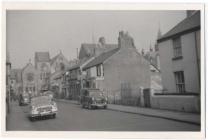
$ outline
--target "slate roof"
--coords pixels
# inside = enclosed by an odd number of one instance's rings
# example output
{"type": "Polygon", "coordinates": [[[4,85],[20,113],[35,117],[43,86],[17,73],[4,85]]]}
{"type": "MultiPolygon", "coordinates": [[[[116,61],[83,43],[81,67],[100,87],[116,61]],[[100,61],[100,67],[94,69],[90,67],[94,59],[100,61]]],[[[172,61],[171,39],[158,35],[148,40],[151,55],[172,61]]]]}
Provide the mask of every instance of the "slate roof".
{"type": "Polygon", "coordinates": [[[36,62],[49,62],[50,60],[49,52],[35,52],[35,58],[36,62]]]}
{"type": "Polygon", "coordinates": [[[90,59],[91,59],[91,57],[89,58],[84,58],[77,61],[77,64],[76,64],[69,68],[69,70],[72,70],[77,69],[83,64],[90,59]]]}
{"type": "Polygon", "coordinates": [[[25,69],[30,65],[34,66],[31,64],[33,63],[28,62],[30,63],[28,63],[22,68],[22,72],[24,72],[25,69]]]}
{"type": "Polygon", "coordinates": [[[161,42],[171,38],[175,36],[187,33],[193,31],[200,29],[200,11],[197,11],[196,13],[191,16],[187,18],[186,18],[174,27],[160,38],[159,37],[158,42],[161,42]]]}
{"type": "Polygon", "coordinates": [[[93,43],[95,44],[91,43],[84,43],[80,46],[85,49],[88,55],[90,55],[94,54],[94,51],[102,53],[108,51],[109,51],[118,47],[118,45],[116,44],[106,44],[102,46],[99,44],[97,44],[93,43]]]}
{"type": "Polygon", "coordinates": [[[95,66],[102,63],[107,59],[117,52],[120,48],[116,48],[107,52],[105,52],[100,55],[96,57],[91,61],[83,68],[84,70],[91,67],[95,66]]]}
{"type": "Polygon", "coordinates": [[[52,58],[50,62],[50,64],[53,64],[56,59],[57,59],[60,54],[58,54],[52,58]]]}

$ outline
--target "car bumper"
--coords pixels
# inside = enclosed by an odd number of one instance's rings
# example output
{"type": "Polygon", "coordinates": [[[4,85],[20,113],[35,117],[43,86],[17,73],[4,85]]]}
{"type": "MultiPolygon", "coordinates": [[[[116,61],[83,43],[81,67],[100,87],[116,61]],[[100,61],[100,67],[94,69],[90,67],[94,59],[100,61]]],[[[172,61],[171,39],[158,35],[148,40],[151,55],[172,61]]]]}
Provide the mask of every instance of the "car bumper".
{"type": "Polygon", "coordinates": [[[96,107],[102,107],[107,106],[107,103],[94,103],[92,104],[91,105],[91,106],[96,107]]]}
{"type": "Polygon", "coordinates": [[[26,105],[30,104],[29,103],[29,101],[22,101],[21,104],[26,105]]]}
{"type": "Polygon", "coordinates": [[[56,114],[57,114],[57,111],[52,111],[54,112],[46,112],[35,114],[30,114],[29,117],[32,118],[38,117],[49,116],[56,114]]]}

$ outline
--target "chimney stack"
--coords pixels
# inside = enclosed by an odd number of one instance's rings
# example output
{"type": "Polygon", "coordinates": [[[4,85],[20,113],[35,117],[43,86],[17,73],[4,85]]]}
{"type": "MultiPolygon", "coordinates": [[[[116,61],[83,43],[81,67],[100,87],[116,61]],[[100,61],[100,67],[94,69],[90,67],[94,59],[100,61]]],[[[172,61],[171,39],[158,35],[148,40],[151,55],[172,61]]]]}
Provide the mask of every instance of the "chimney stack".
{"type": "Polygon", "coordinates": [[[134,45],[134,41],[132,37],[127,33],[129,32],[120,31],[119,34],[118,41],[118,45],[120,48],[125,47],[136,47],[134,45]]]}

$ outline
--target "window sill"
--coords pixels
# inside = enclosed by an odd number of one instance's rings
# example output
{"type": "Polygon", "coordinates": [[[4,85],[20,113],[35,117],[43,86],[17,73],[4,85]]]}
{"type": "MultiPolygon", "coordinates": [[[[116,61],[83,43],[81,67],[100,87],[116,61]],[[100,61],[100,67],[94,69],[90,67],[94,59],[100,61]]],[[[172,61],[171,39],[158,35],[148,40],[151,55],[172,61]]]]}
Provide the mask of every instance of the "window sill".
{"type": "Polygon", "coordinates": [[[172,58],[172,60],[178,60],[183,59],[183,56],[180,56],[172,58]]]}

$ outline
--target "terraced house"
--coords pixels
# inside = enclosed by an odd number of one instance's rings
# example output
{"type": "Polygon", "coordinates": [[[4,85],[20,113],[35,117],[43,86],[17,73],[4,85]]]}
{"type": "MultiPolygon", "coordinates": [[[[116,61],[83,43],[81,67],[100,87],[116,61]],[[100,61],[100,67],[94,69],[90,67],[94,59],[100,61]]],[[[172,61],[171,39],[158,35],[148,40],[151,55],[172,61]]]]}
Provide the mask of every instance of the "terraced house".
{"type": "Polygon", "coordinates": [[[164,94],[166,95],[161,95],[159,100],[154,106],[158,108],[177,110],[191,112],[200,112],[200,51],[201,45],[200,40],[201,42],[200,17],[200,11],[187,11],[187,17],[160,38],[158,40],[160,59],[161,65],[162,81],[164,88],[164,94]]]}

